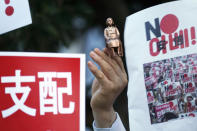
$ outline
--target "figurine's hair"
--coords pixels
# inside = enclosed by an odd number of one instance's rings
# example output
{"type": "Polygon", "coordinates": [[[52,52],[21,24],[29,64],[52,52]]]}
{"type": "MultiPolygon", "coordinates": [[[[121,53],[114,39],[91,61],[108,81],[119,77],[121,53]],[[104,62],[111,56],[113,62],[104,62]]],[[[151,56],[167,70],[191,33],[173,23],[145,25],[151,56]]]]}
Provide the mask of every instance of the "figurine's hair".
{"type": "Polygon", "coordinates": [[[106,25],[110,25],[108,23],[109,20],[112,20],[112,25],[114,25],[114,22],[112,18],[110,16],[108,19],[107,17],[106,24],[106,25]]]}

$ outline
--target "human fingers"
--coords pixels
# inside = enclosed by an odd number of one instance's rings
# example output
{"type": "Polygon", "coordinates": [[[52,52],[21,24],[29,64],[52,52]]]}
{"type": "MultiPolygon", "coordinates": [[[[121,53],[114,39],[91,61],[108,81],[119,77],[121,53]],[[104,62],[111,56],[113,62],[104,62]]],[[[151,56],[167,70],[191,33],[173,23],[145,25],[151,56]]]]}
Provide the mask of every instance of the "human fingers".
{"type": "Polygon", "coordinates": [[[122,71],[120,67],[115,60],[106,55],[105,53],[97,48],[96,47],[94,51],[100,56],[107,62],[110,64],[116,73],[116,75],[118,75],[122,76],[123,72],[122,74],[122,71]]]}
{"type": "Polygon", "coordinates": [[[108,79],[112,81],[117,80],[116,74],[114,70],[111,65],[107,62],[100,56],[93,51],[91,51],[90,54],[91,58],[101,67],[101,69],[105,76],[107,76],[108,79]]]}
{"type": "Polygon", "coordinates": [[[124,65],[122,61],[121,57],[117,56],[114,56],[110,57],[110,53],[108,49],[106,48],[103,49],[103,50],[106,55],[111,59],[113,60],[111,61],[115,61],[116,64],[113,65],[117,65],[121,68],[121,72],[119,69],[118,73],[119,71],[118,76],[121,76],[119,77],[121,80],[121,82],[120,80],[118,84],[122,85],[122,87],[124,87],[128,84],[128,80],[127,75],[125,70],[124,65]]]}
{"type": "MultiPolygon", "coordinates": [[[[113,65],[117,65],[118,64],[121,69],[121,72],[120,70],[118,75],[122,74],[121,75],[120,79],[121,78],[123,82],[124,83],[128,83],[127,75],[125,70],[124,65],[122,61],[121,57],[117,56],[113,56],[109,58],[113,59],[111,60],[116,62],[117,63],[113,65]]],[[[109,56],[110,56],[110,53],[108,49],[107,48],[103,48],[105,49],[103,50],[106,55],[109,56]]]]}
{"type": "MultiPolygon", "coordinates": [[[[112,60],[113,58],[118,64],[123,72],[125,72],[124,64],[123,63],[121,57],[117,56],[112,56],[112,60]]],[[[106,48],[103,49],[103,50],[106,55],[109,56],[110,56],[110,53],[108,49],[106,48]]]]}
{"type": "Polygon", "coordinates": [[[121,58],[122,57],[116,56],[111,58],[114,59],[118,64],[123,72],[126,72],[124,66],[123,62],[121,58]]]}
{"type": "Polygon", "coordinates": [[[102,57],[109,63],[110,63],[112,67],[113,67],[117,74],[116,76],[118,80],[119,81],[114,81],[114,83],[116,86],[122,88],[120,89],[124,89],[128,83],[127,75],[124,69],[124,65],[123,68],[123,72],[122,70],[118,63],[112,58],[104,52],[107,52],[107,50],[108,49],[104,48],[104,51],[100,51],[99,49],[95,49],[95,52],[102,57]]]}
{"type": "MultiPolygon", "coordinates": [[[[105,84],[109,82],[108,81],[106,77],[102,71],[98,69],[94,63],[90,61],[88,61],[88,67],[90,70],[94,75],[98,81],[97,84],[99,83],[98,82],[102,85],[107,85],[105,84]]],[[[95,82],[97,81],[95,80],[93,84],[96,84],[95,82]]],[[[97,86],[99,85],[95,85],[97,86]]]]}
{"type": "Polygon", "coordinates": [[[110,53],[108,49],[106,48],[103,49],[103,50],[106,55],[109,56],[110,56],[110,53]]]}

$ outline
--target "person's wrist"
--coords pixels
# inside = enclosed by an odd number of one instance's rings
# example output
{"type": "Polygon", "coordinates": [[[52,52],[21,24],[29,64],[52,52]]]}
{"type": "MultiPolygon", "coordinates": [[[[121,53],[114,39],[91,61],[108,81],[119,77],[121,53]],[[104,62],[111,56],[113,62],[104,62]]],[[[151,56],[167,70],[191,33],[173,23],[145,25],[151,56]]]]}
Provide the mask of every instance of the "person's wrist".
{"type": "Polygon", "coordinates": [[[116,114],[112,106],[111,108],[107,109],[103,109],[93,108],[92,110],[95,122],[97,128],[110,128],[116,119],[116,114]]]}

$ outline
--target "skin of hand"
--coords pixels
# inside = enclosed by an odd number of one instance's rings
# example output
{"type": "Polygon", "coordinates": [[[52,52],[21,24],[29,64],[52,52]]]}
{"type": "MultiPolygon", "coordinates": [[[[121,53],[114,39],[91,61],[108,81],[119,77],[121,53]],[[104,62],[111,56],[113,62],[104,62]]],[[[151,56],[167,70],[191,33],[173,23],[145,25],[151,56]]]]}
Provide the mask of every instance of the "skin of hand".
{"type": "Polygon", "coordinates": [[[93,74],[94,74],[95,78],[92,85],[92,96],[90,105],[91,105],[92,110],[95,122],[97,128],[107,128],[111,127],[113,123],[116,119],[116,114],[114,110],[113,105],[116,99],[128,84],[127,76],[122,60],[119,56],[111,57],[110,58],[108,54],[106,48],[102,51],[95,47],[94,51],[90,51],[90,57],[99,65],[101,69],[99,70],[96,65],[92,62],[88,60],[88,67],[93,74]]]}

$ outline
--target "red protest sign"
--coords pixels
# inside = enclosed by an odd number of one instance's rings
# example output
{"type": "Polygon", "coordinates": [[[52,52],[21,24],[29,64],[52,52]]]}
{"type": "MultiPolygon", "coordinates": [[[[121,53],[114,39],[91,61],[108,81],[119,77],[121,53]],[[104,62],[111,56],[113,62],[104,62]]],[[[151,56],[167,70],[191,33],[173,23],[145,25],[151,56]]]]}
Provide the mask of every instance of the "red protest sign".
{"type": "Polygon", "coordinates": [[[46,54],[36,53],[0,53],[0,120],[0,124],[1,130],[32,131],[80,131],[85,131],[85,63],[85,55],[63,54],[55,54],[50,53],[46,54]]]}
{"type": "Polygon", "coordinates": [[[176,100],[172,100],[172,101],[165,103],[155,106],[155,111],[157,115],[157,117],[158,119],[162,117],[165,113],[170,112],[176,112],[178,108],[178,104],[176,100]]]}
{"type": "Polygon", "coordinates": [[[147,94],[148,102],[149,104],[154,102],[155,101],[154,96],[152,91],[148,91],[147,94]]]}

